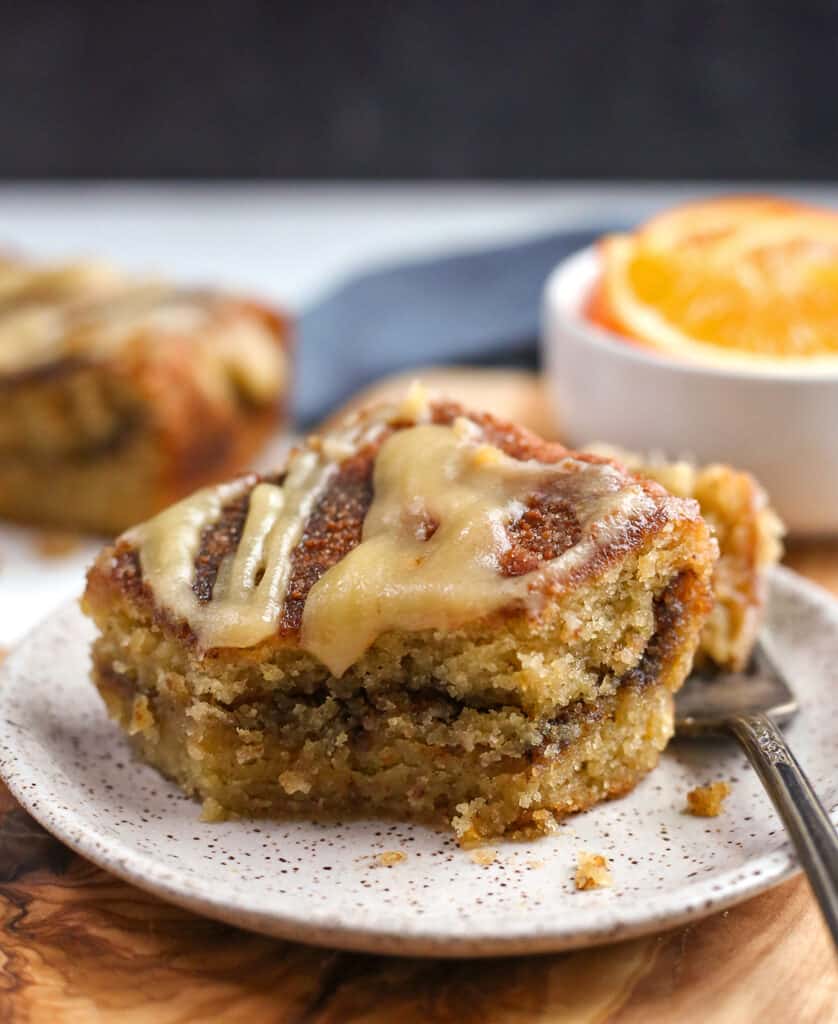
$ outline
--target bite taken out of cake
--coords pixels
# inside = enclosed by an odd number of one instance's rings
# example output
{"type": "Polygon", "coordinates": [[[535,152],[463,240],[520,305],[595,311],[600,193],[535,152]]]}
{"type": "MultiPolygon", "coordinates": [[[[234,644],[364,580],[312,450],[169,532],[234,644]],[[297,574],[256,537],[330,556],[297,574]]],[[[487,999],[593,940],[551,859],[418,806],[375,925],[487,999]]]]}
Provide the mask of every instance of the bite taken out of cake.
{"type": "Polygon", "coordinates": [[[113,716],[131,737],[139,754],[204,802],[204,816],[387,816],[449,826],[464,843],[548,833],[559,818],[630,790],[656,763],[673,732],[673,696],[691,667],[700,632],[712,608],[711,579],[718,549],[694,501],[678,498],[602,457],[576,454],[508,423],[414,391],[400,403],[365,410],[292,452],[285,468],[270,477],[251,475],[199,492],[124,535],[102,553],[90,571],[83,605],[100,630],[93,648],[93,678],[113,716]]]}

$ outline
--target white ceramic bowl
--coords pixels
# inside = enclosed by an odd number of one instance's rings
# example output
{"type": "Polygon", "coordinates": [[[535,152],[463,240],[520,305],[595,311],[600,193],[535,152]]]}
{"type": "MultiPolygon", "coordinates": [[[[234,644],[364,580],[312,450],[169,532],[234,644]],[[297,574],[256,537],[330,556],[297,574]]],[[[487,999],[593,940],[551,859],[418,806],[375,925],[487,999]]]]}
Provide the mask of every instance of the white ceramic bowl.
{"type": "Polygon", "coordinates": [[[811,376],[734,369],[679,361],[636,347],[588,322],[581,311],[599,272],[598,255],[591,247],[563,261],[548,279],[544,292],[542,342],[546,374],[563,442],[577,446],[601,440],[636,450],[662,452],[673,457],[685,456],[700,462],[723,461],[752,471],[763,484],[790,531],[799,534],[838,533],[838,374],[811,376]]]}

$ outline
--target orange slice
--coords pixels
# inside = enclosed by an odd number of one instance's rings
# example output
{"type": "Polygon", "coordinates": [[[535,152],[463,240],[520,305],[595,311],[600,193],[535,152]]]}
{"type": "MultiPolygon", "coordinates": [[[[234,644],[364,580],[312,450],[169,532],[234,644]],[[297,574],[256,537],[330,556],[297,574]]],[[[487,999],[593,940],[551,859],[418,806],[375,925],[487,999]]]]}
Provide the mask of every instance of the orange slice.
{"type": "Polygon", "coordinates": [[[799,212],[812,209],[801,203],[777,197],[765,196],[737,195],[709,200],[690,202],[656,215],[636,232],[645,242],[658,248],[671,248],[677,246],[711,244],[735,231],[742,226],[765,217],[792,216],[799,212]]]}
{"type": "Polygon", "coordinates": [[[634,340],[673,356],[772,370],[838,370],[838,214],[782,199],[744,197],[691,204],[656,217],[633,234],[609,236],[601,244],[602,274],[587,311],[593,320],[634,340]]]}

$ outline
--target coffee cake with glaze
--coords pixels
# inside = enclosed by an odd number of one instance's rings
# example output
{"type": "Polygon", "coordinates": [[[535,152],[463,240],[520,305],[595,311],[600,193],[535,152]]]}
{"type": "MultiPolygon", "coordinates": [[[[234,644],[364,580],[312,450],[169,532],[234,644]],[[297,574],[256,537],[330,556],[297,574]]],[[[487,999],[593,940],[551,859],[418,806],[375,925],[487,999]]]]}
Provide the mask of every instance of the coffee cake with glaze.
{"type": "Polygon", "coordinates": [[[142,756],[204,801],[205,816],[384,815],[450,825],[463,841],[548,832],[559,817],[630,789],[653,766],[673,731],[672,695],[689,671],[701,628],[711,608],[710,575],[718,551],[694,502],[674,498],[653,482],[637,480],[608,459],[572,453],[505,422],[414,393],[400,405],[364,411],[329,435],[308,440],[275,477],[248,476],[197,494],[126,534],[104,551],[91,570],[83,605],[101,630],[93,649],[93,677],[111,713],[129,733],[142,756]]]}
{"type": "Polygon", "coordinates": [[[289,386],[289,328],[280,315],[253,301],[216,292],[183,289],[157,280],[130,278],[99,264],[36,265],[0,257],[0,517],[72,529],[114,533],[149,516],[202,485],[240,471],[276,427],[284,409],[289,386]]]}

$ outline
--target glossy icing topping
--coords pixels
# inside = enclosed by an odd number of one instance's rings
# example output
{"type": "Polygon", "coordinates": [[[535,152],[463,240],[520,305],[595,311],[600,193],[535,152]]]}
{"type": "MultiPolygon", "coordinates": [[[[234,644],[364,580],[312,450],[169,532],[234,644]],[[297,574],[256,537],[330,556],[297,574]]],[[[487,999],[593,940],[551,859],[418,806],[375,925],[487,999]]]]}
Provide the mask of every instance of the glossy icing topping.
{"type": "Polygon", "coordinates": [[[468,419],[459,419],[449,426],[426,424],[398,431],[385,441],[374,464],[374,501],[364,521],[362,542],[320,578],[308,596],[302,622],[302,645],[339,676],[383,633],[392,630],[453,629],[507,606],[524,603],[536,610],[544,595],[540,584],[547,572],[556,584],[593,553],[594,526],[600,543],[609,530],[622,528],[620,519],[653,502],[640,488],[626,488],[621,474],[610,466],[581,462],[570,457],[553,464],[517,460],[482,440],[479,429],[468,419]],[[526,498],[568,483],[582,539],[538,570],[517,577],[500,573],[500,559],[510,545],[506,526],[526,512],[526,498]]]}
{"type": "Polygon", "coordinates": [[[75,357],[96,358],[111,354],[141,335],[145,344],[170,342],[173,336],[185,336],[201,331],[209,341],[207,358],[224,366],[247,396],[258,402],[270,399],[282,384],[286,373],[285,356],[274,340],[267,324],[253,316],[224,315],[224,298],[210,292],[188,291],[151,278],[130,278],[103,264],[82,262],[48,266],[0,259],[0,377],[75,357]]]}
{"type": "Polygon", "coordinates": [[[553,462],[515,458],[488,441],[480,424],[464,416],[445,423],[432,422],[432,407],[415,392],[402,404],[356,420],[340,432],[312,441],[292,455],[285,476],[278,482],[247,480],[201,491],[127,534],[126,539],[138,549],[141,570],[159,605],[190,626],[201,648],[252,646],[277,634],[287,593],[293,551],[305,541],[306,523],[343,460],[375,441],[373,500],[364,518],[360,542],[321,575],[306,595],[299,644],[339,676],[388,630],[452,629],[511,605],[537,613],[549,590],[563,587],[604,545],[618,543],[631,527],[653,514],[660,500],[612,465],[566,455],[553,462]],[[573,510],[575,539],[531,571],[516,575],[503,572],[500,563],[511,545],[509,526],[524,517],[533,499],[564,502],[573,510]],[[204,531],[217,521],[225,505],[248,491],[252,488],[238,544],[222,558],[210,600],[200,600],[195,587],[196,558],[204,531]]]}

